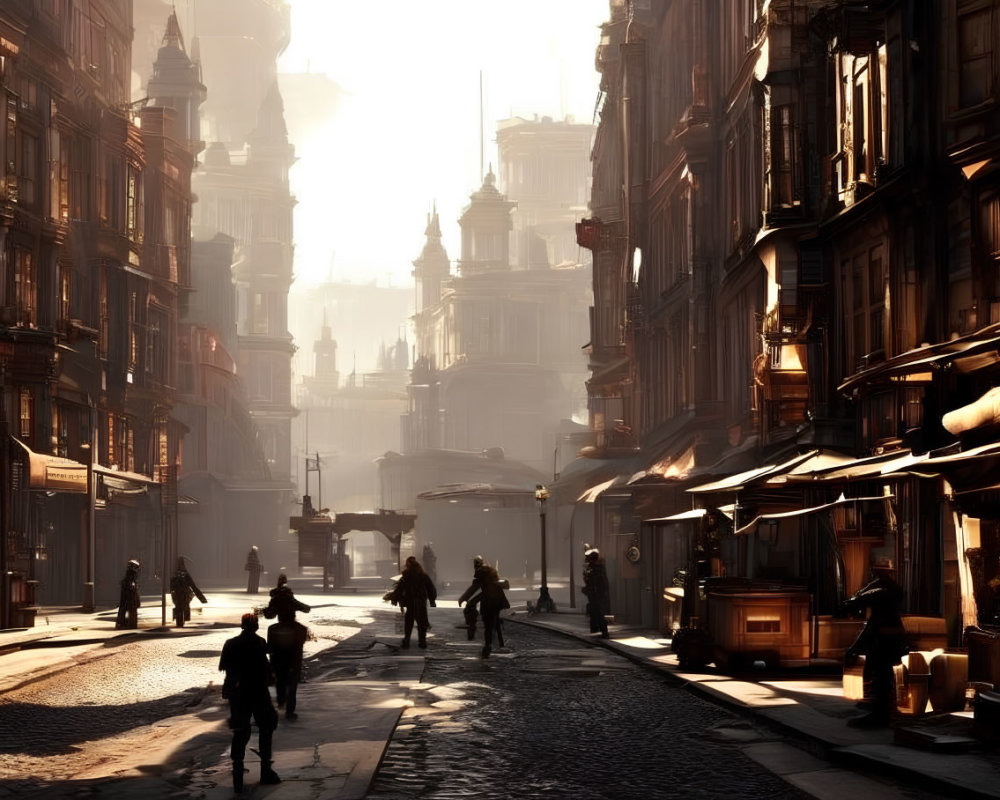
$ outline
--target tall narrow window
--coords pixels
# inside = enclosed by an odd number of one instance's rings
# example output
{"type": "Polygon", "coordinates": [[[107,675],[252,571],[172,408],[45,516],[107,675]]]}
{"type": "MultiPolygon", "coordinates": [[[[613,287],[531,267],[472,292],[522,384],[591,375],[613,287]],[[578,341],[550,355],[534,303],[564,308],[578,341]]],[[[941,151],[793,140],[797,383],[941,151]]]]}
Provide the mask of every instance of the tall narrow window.
{"type": "Polygon", "coordinates": [[[72,313],[72,266],[63,264],[59,266],[59,319],[63,321],[70,320],[72,313]]]}
{"type": "Polygon", "coordinates": [[[70,210],[70,170],[71,166],[70,143],[66,138],[60,137],[60,145],[58,191],[59,205],[59,218],[64,221],[69,220],[70,210]]]}
{"type": "Polygon", "coordinates": [[[34,423],[34,401],[30,390],[26,388],[22,388],[19,393],[19,429],[20,439],[28,445],[32,444],[34,423]]]}
{"type": "Polygon", "coordinates": [[[795,139],[791,105],[783,105],[775,108],[774,119],[772,124],[773,144],[773,171],[772,176],[773,206],[791,206],[795,199],[795,139]]]}
{"type": "Polygon", "coordinates": [[[130,371],[134,371],[137,365],[139,348],[139,336],[137,314],[137,295],[134,291],[130,293],[129,300],[128,319],[129,351],[128,366],[130,371]]]}
{"type": "Polygon", "coordinates": [[[992,9],[988,6],[959,16],[958,24],[959,82],[959,104],[961,108],[967,108],[981,104],[991,96],[993,88],[993,62],[992,9]]]}
{"type": "Polygon", "coordinates": [[[268,296],[264,293],[253,293],[252,333],[259,335],[265,335],[269,332],[268,315],[268,296]]]}
{"type": "Polygon", "coordinates": [[[108,355],[109,333],[109,316],[108,287],[106,266],[101,264],[99,268],[99,344],[100,356],[106,359],[108,355]]]}
{"type": "Polygon", "coordinates": [[[36,292],[34,264],[31,251],[18,247],[15,251],[15,267],[14,271],[15,293],[17,312],[17,321],[23,325],[34,326],[36,322],[36,292]]]}
{"type": "Polygon", "coordinates": [[[27,206],[34,206],[37,199],[38,155],[38,138],[24,133],[20,139],[20,164],[18,182],[18,196],[19,202],[27,206]]]}

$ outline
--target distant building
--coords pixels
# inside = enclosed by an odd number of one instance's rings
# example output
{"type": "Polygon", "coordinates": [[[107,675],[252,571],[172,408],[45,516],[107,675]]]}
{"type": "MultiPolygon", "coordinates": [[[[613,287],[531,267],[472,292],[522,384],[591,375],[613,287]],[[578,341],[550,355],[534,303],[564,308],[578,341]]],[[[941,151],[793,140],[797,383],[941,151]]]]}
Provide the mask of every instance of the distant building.
{"type": "Polygon", "coordinates": [[[458,264],[458,275],[449,275],[447,257],[440,245],[440,229],[436,212],[427,227],[427,245],[413,266],[420,306],[414,320],[418,349],[410,391],[411,404],[404,421],[403,453],[411,453],[427,447],[474,451],[501,447],[506,457],[543,472],[551,470],[559,420],[572,417],[582,406],[581,394],[587,367],[581,348],[586,342],[587,309],[589,304],[589,269],[575,264],[560,268],[513,270],[508,256],[513,204],[498,191],[491,171],[458,221],[462,228],[462,256],[458,264]]]}
{"type": "Polygon", "coordinates": [[[497,128],[498,176],[501,189],[516,206],[513,214],[512,263],[517,269],[538,268],[589,261],[590,253],[577,244],[574,225],[587,214],[590,195],[590,152],[595,129],[593,125],[576,123],[571,116],[561,121],[536,116],[533,120],[514,118],[500,121],[497,128]]]}
{"type": "MultiPolygon", "coordinates": [[[[194,278],[195,291],[184,317],[184,338],[181,343],[185,405],[181,413],[189,427],[181,473],[182,494],[194,502],[183,507],[181,545],[202,555],[201,573],[233,579],[242,575],[243,558],[252,543],[260,546],[266,567],[277,568],[291,559],[287,522],[292,492],[291,420],[295,413],[291,398],[291,360],[294,349],[287,319],[287,297],[292,275],[292,199],[287,174],[294,160],[294,149],[288,140],[276,75],[276,58],[289,41],[288,4],[263,0],[210,2],[191,0],[180,13],[183,20],[198,23],[191,58],[207,90],[200,126],[190,119],[191,136],[202,129],[210,141],[193,180],[198,200],[192,211],[198,267],[206,272],[194,278]]],[[[136,0],[136,49],[145,49],[157,24],[161,0],[136,0]]],[[[153,75],[148,94],[159,93],[163,78],[153,75]]]]}

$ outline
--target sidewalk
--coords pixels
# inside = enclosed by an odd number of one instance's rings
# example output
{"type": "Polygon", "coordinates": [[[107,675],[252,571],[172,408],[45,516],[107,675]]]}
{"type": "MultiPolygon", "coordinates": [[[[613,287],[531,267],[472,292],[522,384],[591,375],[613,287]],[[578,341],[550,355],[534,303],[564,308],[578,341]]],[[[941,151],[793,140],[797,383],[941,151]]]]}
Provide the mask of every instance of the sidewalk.
{"type": "MultiPolygon", "coordinates": [[[[415,649],[413,655],[398,652],[394,618],[357,625],[357,633],[326,651],[334,655],[299,688],[298,701],[303,717],[293,723],[280,716],[273,764],[283,783],[260,788],[256,732],[247,751],[246,795],[265,796],[272,800],[363,800],[403,711],[412,704],[410,690],[419,685],[424,668],[424,652],[415,649]]],[[[206,589],[210,603],[193,609],[192,621],[183,628],[163,627],[159,597],[143,597],[137,630],[115,630],[116,609],[87,613],[71,608],[47,610],[38,616],[36,628],[0,631],[0,694],[62,672],[105,652],[104,645],[112,640],[203,636],[229,627],[237,635],[239,616],[252,606],[263,606],[268,594],[248,595],[240,589],[206,589]]],[[[155,800],[192,796],[214,800],[233,797],[228,751],[232,734],[226,724],[227,708],[216,687],[189,713],[161,721],[149,747],[70,782],[28,797],[76,796],[99,785],[101,797],[155,800]]],[[[381,604],[381,593],[351,600],[362,616],[381,604]]],[[[333,596],[302,593],[300,597],[313,604],[314,611],[333,605],[333,596]]],[[[10,793],[0,786],[0,798],[10,793]]]]}
{"type": "MultiPolygon", "coordinates": [[[[733,709],[764,720],[791,735],[803,737],[835,765],[887,776],[927,790],[967,797],[1000,798],[1000,755],[980,748],[971,752],[937,752],[897,744],[894,729],[868,730],[847,727],[846,720],[861,713],[843,695],[840,677],[771,673],[758,680],[746,676],[732,677],[708,668],[701,672],[682,672],[667,640],[658,633],[620,625],[610,625],[611,639],[602,639],[590,633],[587,617],[578,611],[530,615],[525,611],[515,611],[511,620],[554,630],[609,648],[644,666],[662,672],[664,676],[733,709]]],[[[761,752],[759,762],[776,774],[829,768],[829,764],[811,758],[806,752],[789,764],[787,751],[781,754],[761,752]]],[[[930,732],[943,723],[962,732],[971,722],[971,711],[899,723],[899,727],[919,733],[923,729],[930,732]]],[[[856,794],[841,784],[839,795],[856,794]]],[[[952,737],[957,745],[964,744],[964,736],[952,737]]]]}

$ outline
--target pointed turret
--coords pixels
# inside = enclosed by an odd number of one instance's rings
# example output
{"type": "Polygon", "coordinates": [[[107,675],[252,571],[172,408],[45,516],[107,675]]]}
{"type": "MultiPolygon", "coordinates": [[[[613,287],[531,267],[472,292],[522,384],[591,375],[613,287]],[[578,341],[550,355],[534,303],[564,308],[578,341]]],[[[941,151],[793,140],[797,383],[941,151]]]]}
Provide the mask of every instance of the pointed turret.
{"type": "Polygon", "coordinates": [[[339,373],[336,367],[336,360],[337,342],[332,337],[332,332],[327,317],[327,312],[324,307],[320,339],[314,341],[314,377],[316,385],[320,386],[329,391],[335,391],[339,385],[339,373]]]}
{"type": "Polygon", "coordinates": [[[443,282],[450,276],[450,263],[446,251],[441,242],[442,236],[438,214],[435,201],[432,212],[427,215],[427,224],[425,230],[426,241],[419,258],[412,262],[414,267],[413,273],[417,286],[418,312],[434,305],[440,300],[443,282]]]}
{"type": "Polygon", "coordinates": [[[189,58],[185,50],[183,37],[176,14],[172,12],[168,18],[166,28],[147,88],[149,104],[153,106],[174,109],[179,127],[191,151],[198,154],[205,146],[200,137],[200,125],[199,108],[206,98],[206,89],[200,79],[200,66],[189,58]]]}

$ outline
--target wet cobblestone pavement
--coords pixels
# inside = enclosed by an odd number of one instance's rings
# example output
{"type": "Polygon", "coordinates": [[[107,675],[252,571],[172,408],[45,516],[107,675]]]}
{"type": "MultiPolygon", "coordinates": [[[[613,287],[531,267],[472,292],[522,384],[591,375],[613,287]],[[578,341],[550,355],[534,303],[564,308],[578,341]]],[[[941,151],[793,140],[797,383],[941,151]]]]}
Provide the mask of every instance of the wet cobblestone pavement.
{"type": "Polygon", "coordinates": [[[452,648],[431,652],[424,675],[426,697],[401,722],[387,752],[369,800],[433,799],[438,800],[510,797],[586,800],[593,798],[767,798],[777,800],[809,797],[744,756],[738,742],[770,735],[751,728],[747,722],[606,651],[525,626],[507,624],[508,650],[481,661],[477,644],[455,641],[452,648]]]}

